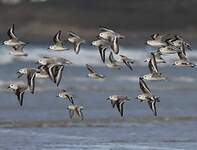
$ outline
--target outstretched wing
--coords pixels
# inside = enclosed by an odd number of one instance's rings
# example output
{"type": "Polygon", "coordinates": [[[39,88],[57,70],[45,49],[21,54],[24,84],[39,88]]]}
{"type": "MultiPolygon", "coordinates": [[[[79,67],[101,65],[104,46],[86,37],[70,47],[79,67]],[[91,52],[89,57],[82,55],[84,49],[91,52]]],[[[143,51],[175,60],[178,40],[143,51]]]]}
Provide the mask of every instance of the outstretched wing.
{"type": "Polygon", "coordinates": [[[35,81],[36,71],[34,70],[32,70],[28,72],[27,75],[27,82],[32,94],[34,94],[35,85],[35,81]]]}
{"type": "Polygon", "coordinates": [[[68,34],[69,36],[74,37],[80,39],[80,37],[75,33],[71,31],[69,31],[68,34]]]}
{"type": "Polygon", "coordinates": [[[159,73],[157,66],[157,65],[154,53],[151,53],[152,56],[148,64],[149,69],[151,73],[159,73]]]}
{"type": "Polygon", "coordinates": [[[96,73],[96,70],[91,66],[87,64],[86,63],[86,67],[90,73],[96,73]]]}
{"type": "Polygon", "coordinates": [[[24,105],[23,104],[23,100],[24,94],[25,91],[20,89],[18,89],[15,91],[16,97],[17,95],[17,99],[18,101],[20,106],[24,105]]]}
{"type": "Polygon", "coordinates": [[[78,54],[80,50],[80,44],[82,43],[78,42],[75,42],[74,45],[74,50],[76,54],[78,54]]]}
{"type": "Polygon", "coordinates": [[[15,25],[13,24],[11,28],[10,27],[7,33],[10,39],[17,39],[14,33],[15,25]]]}
{"type": "Polygon", "coordinates": [[[150,36],[154,41],[159,35],[159,33],[155,33],[157,34],[153,34],[150,36]]]}
{"type": "Polygon", "coordinates": [[[55,78],[56,84],[58,87],[61,80],[64,67],[64,65],[59,65],[59,69],[58,69],[56,77],[55,78]]]}
{"type": "Polygon", "coordinates": [[[74,105],[74,101],[72,96],[66,95],[66,96],[70,102],[74,105]]]}
{"type": "Polygon", "coordinates": [[[103,62],[104,64],[105,62],[105,52],[107,48],[108,47],[104,47],[100,46],[98,47],[101,58],[103,62]]]}
{"type": "Polygon", "coordinates": [[[61,31],[58,31],[53,38],[53,42],[57,45],[61,45],[62,47],[63,44],[60,38],[61,34],[61,31]]]}
{"type": "Polygon", "coordinates": [[[114,40],[113,41],[113,45],[112,43],[111,48],[115,54],[118,54],[119,52],[119,44],[118,37],[115,36],[114,40]]]}
{"type": "Polygon", "coordinates": [[[133,70],[131,64],[127,61],[124,59],[123,60],[124,64],[131,70],[133,70]]]}
{"type": "Polygon", "coordinates": [[[152,101],[154,100],[150,100],[149,99],[148,104],[150,108],[154,114],[154,116],[157,116],[156,104],[156,100],[152,101]]]}
{"type": "Polygon", "coordinates": [[[125,102],[123,101],[119,102],[116,103],[117,108],[121,115],[122,118],[123,116],[123,106],[125,102]]]}
{"type": "Polygon", "coordinates": [[[151,91],[150,90],[142,78],[140,76],[139,81],[139,83],[141,91],[146,94],[151,94],[151,91]]]}
{"type": "Polygon", "coordinates": [[[114,31],[102,26],[99,26],[99,30],[102,32],[110,32],[114,33],[114,31]]]}

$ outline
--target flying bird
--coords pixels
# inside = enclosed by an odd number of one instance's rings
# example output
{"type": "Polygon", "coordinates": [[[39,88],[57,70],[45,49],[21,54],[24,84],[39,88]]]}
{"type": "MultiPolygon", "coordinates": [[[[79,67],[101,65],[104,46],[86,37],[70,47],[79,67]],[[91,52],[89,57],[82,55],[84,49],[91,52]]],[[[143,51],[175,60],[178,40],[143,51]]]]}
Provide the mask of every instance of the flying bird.
{"type": "Polygon", "coordinates": [[[61,39],[61,31],[58,31],[53,38],[53,45],[51,45],[48,49],[56,51],[64,51],[69,49],[67,48],[65,48],[62,40],[61,39]]]}
{"type": "Polygon", "coordinates": [[[156,105],[157,102],[160,102],[159,97],[152,94],[150,90],[144,81],[142,77],[140,77],[139,80],[139,84],[141,92],[141,94],[137,96],[137,100],[138,99],[142,102],[147,102],[151,110],[152,112],[153,110],[154,115],[157,116],[157,112],[156,105]]]}
{"type": "Polygon", "coordinates": [[[25,85],[20,84],[22,85],[20,85],[16,83],[11,83],[8,87],[8,89],[11,89],[17,97],[17,99],[19,103],[20,106],[24,105],[23,104],[23,98],[24,94],[28,87],[25,85]]]}
{"type": "Polygon", "coordinates": [[[150,60],[149,59],[148,67],[150,71],[150,74],[144,75],[143,78],[147,80],[164,80],[167,78],[165,77],[159,72],[156,61],[154,53],[151,53],[152,56],[150,60]]]}
{"type": "Polygon", "coordinates": [[[128,97],[128,96],[114,95],[110,96],[106,99],[109,100],[110,100],[113,108],[116,106],[121,116],[122,118],[123,116],[123,112],[124,106],[123,108],[124,103],[130,100],[128,97]]]}
{"type": "Polygon", "coordinates": [[[31,91],[32,94],[34,94],[35,86],[35,81],[36,73],[38,73],[41,71],[39,69],[31,68],[23,68],[21,69],[20,69],[17,71],[18,77],[19,78],[25,74],[27,77],[27,82],[28,86],[31,91]]]}
{"type": "Polygon", "coordinates": [[[85,43],[85,40],[81,39],[81,37],[80,37],[75,33],[71,31],[69,33],[68,31],[69,38],[68,36],[68,41],[72,43],[74,47],[74,51],[77,55],[79,53],[80,49],[80,45],[83,43],[85,43]]]}
{"type": "Polygon", "coordinates": [[[97,73],[95,69],[91,66],[87,64],[86,63],[86,67],[89,72],[88,75],[88,77],[95,79],[103,79],[106,77],[104,75],[97,73]]]}
{"type": "Polygon", "coordinates": [[[71,92],[67,91],[64,89],[62,89],[59,93],[57,97],[60,97],[64,99],[68,99],[74,106],[74,97],[75,97],[71,92]]]}
{"type": "Polygon", "coordinates": [[[21,39],[17,38],[14,32],[15,28],[15,27],[14,23],[11,28],[10,27],[7,33],[9,38],[9,40],[4,41],[3,44],[9,46],[15,46],[22,45],[26,45],[26,43],[19,40],[21,39]]]}
{"type": "Polygon", "coordinates": [[[132,69],[132,65],[134,62],[134,60],[129,58],[128,57],[124,55],[120,55],[122,63],[123,62],[130,70],[134,70],[132,69]]]}

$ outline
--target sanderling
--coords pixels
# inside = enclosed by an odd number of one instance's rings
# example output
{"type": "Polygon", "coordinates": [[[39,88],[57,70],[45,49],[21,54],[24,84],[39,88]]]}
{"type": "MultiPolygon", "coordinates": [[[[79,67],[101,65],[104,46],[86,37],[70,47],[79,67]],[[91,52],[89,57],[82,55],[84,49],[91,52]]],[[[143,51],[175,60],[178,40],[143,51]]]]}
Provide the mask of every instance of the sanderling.
{"type": "Polygon", "coordinates": [[[152,95],[151,91],[150,90],[144,81],[142,77],[140,77],[139,80],[139,84],[141,92],[141,94],[137,96],[137,100],[138,99],[142,102],[148,102],[148,104],[150,108],[154,113],[155,116],[157,116],[156,106],[156,102],[159,102],[159,97],[157,96],[152,95]]]}
{"type": "MultiPolygon", "coordinates": [[[[162,57],[161,55],[163,54],[158,50],[154,52],[156,63],[166,63],[166,62],[162,57]]],[[[151,58],[146,58],[148,59],[144,60],[144,62],[149,62],[151,58]]]]}
{"type": "Polygon", "coordinates": [[[74,106],[74,102],[73,98],[75,97],[71,92],[67,91],[64,89],[62,89],[59,93],[57,97],[60,97],[64,99],[68,99],[74,106]]]}
{"type": "Polygon", "coordinates": [[[149,40],[147,40],[146,44],[147,44],[153,47],[157,47],[166,46],[167,44],[165,40],[165,37],[169,35],[170,34],[165,34],[161,35],[158,33],[156,34],[151,35],[151,39],[149,40]]]}
{"type": "Polygon", "coordinates": [[[68,34],[70,37],[69,36],[68,41],[72,43],[74,47],[74,51],[77,55],[79,53],[80,49],[80,45],[83,43],[85,43],[85,40],[81,39],[76,33],[72,32],[68,32],[68,34]]]}
{"type": "Polygon", "coordinates": [[[83,106],[75,105],[69,105],[67,108],[69,112],[69,116],[71,120],[72,119],[74,115],[75,111],[76,113],[80,118],[81,116],[81,120],[85,119],[84,118],[82,110],[84,109],[83,106]]]}
{"type": "Polygon", "coordinates": [[[34,94],[35,86],[35,81],[36,73],[38,72],[39,74],[40,70],[39,69],[31,68],[24,68],[20,69],[17,71],[18,77],[19,78],[25,74],[26,76],[27,74],[27,83],[30,90],[32,94],[34,94]]]}
{"type": "Polygon", "coordinates": [[[105,27],[101,27],[99,28],[101,32],[100,34],[99,32],[99,37],[103,38],[103,39],[107,40],[112,43],[111,46],[111,47],[115,54],[118,54],[119,52],[119,39],[121,39],[125,38],[124,36],[105,27]]]}
{"type": "Polygon", "coordinates": [[[9,54],[15,56],[28,56],[28,54],[23,51],[23,49],[25,45],[14,45],[16,46],[12,46],[12,50],[9,51],[9,54]]]}
{"type": "Polygon", "coordinates": [[[26,45],[26,43],[21,41],[16,37],[14,33],[15,27],[14,23],[10,29],[9,29],[7,33],[9,37],[9,40],[3,42],[4,45],[10,46],[25,45],[26,45]]]}
{"type": "Polygon", "coordinates": [[[183,38],[181,36],[177,35],[174,36],[174,37],[168,40],[168,43],[177,47],[182,47],[183,46],[190,50],[191,50],[191,45],[189,43],[185,42],[183,38]]]}
{"type": "Polygon", "coordinates": [[[108,42],[113,42],[116,36],[118,39],[123,39],[126,37],[112,30],[105,27],[101,27],[100,25],[99,30],[102,32],[98,34],[100,35],[99,36],[104,39],[110,41],[108,42]]]}
{"type": "Polygon", "coordinates": [[[122,63],[115,59],[112,52],[110,52],[109,57],[109,63],[105,64],[108,66],[106,67],[118,69],[120,70],[122,66],[122,63]]]}
{"type": "Polygon", "coordinates": [[[53,38],[53,41],[54,45],[51,45],[48,49],[56,51],[61,51],[68,50],[68,48],[65,48],[63,42],[60,37],[61,37],[61,31],[58,31],[53,38]]]}
{"type": "Polygon", "coordinates": [[[104,75],[97,73],[95,69],[91,66],[87,64],[86,63],[86,67],[89,72],[88,75],[88,77],[95,79],[103,79],[106,77],[104,75]]]}
{"type": "Polygon", "coordinates": [[[192,68],[196,66],[194,63],[190,62],[189,61],[186,56],[185,49],[181,49],[183,50],[179,52],[177,52],[179,59],[180,60],[175,61],[173,64],[173,65],[183,67],[192,67],[192,68]]]}
{"type": "Polygon", "coordinates": [[[122,118],[123,116],[123,107],[124,103],[130,100],[131,99],[127,97],[129,96],[114,95],[110,96],[105,100],[110,100],[113,108],[116,106],[118,110],[121,115],[122,118]]]}
{"type": "Polygon", "coordinates": [[[100,55],[100,56],[102,60],[104,64],[105,62],[105,52],[107,48],[111,46],[111,43],[108,41],[104,39],[98,39],[94,41],[93,40],[92,45],[93,45],[98,48],[100,55]]]}
{"type": "Polygon", "coordinates": [[[151,53],[152,56],[148,64],[148,67],[150,71],[150,74],[146,75],[143,76],[144,79],[149,80],[164,80],[167,78],[163,76],[159,71],[157,67],[157,63],[156,62],[154,53],[151,53]]]}
{"type": "Polygon", "coordinates": [[[131,70],[133,70],[131,64],[135,63],[134,62],[134,60],[127,57],[128,56],[122,55],[118,55],[121,57],[121,61],[131,70]]]}
{"type": "Polygon", "coordinates": [[[15,94],[17,97],[17,99],[21,107],[23,104],[23,99],[24,93],[27,89],[28,87],[26,85],[14,83],[11,83],[8,87],[8,89],[12,89],[15,94]]]}
{"type": "Polygon", "coordinates": [[[56,64],[63,65],[69,65],[73,63],[69,60],[62,57],[50,56],[44,56],[35,63],[38,63],[42,65],[56,64]]]}

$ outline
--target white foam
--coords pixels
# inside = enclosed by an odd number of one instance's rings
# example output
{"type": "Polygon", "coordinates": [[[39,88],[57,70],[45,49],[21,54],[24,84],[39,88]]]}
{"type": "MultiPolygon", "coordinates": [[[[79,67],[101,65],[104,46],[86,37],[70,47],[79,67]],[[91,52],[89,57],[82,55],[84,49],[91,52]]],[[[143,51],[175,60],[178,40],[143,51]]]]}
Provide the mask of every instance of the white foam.
{"type": "MultiPolygon", "coordinates": [[[[102,66],[104,65],[101,60],[98,50],[94,47],[82,48],[79,54],[77,55],[72,51],[67,51],[57,52],[51,51],[44,47],[36,47],[38,46],[32,47],[27,47],[29,46],[25,47],[25,51],[28,53],[28,57],[22,57],[18,58],[18,60],[25,61],[37,61],[40,57],[45,56],[58,56],[66,58],[70,60],[74,63],[73,65],[77,66],[81,66],[88,63],[93,65],[102,66]]],[[[149,57],[149,51],[145,50],[145,48],[143,49],[121,47],[120,54],[125,55],[135,60],[135,65],[138,66],[144,66],[148,64],[144,62],[145,59],[149,57]]],[[[16,57],[9,55],[9,48],[5,47],[1,47],[0,64],[4,64],[13,63],[16,57]]],[[[172,63],[171,61],[176,60],[177,58],[176,54],[172,55],[169,55],[163,56],[169,63],[161,65],[162,66],[168,65],[172,63]]],[[[197,61],[197,52],[193,50],[194,51],[189,51],[187,52],[189,59],[190,57],[196,61],[197,61]]],[[[114,55],[115,59],[119,59],[119,55],[114,55]]],[[[106,57],[108,57],[109,53],[109,49],[106,52],[106,57]]]]}

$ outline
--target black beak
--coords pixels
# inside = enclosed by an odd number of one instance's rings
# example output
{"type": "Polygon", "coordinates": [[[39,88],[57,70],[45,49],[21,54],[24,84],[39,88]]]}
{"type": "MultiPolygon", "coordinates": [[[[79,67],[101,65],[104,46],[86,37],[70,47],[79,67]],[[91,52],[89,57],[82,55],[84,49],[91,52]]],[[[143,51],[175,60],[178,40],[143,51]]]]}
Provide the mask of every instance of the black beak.
{"type": "Polygon", "coordinates": [[[10,86],[8,86],[7,89],[10,89],[10,86]]]}
{"type": "Polygon", "coordinates": [[[106,100],[106,101],[110,100],[109,96],[106,100]]]}

